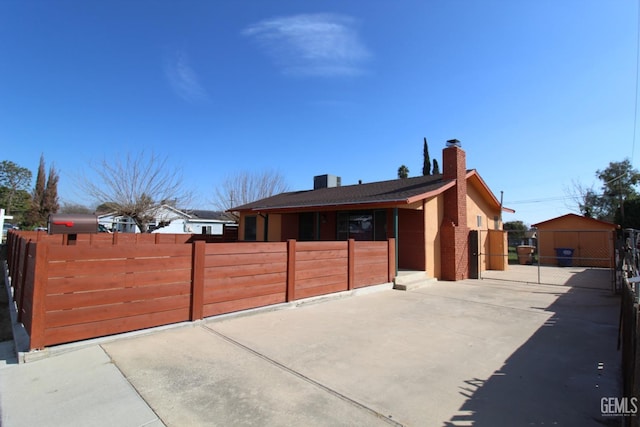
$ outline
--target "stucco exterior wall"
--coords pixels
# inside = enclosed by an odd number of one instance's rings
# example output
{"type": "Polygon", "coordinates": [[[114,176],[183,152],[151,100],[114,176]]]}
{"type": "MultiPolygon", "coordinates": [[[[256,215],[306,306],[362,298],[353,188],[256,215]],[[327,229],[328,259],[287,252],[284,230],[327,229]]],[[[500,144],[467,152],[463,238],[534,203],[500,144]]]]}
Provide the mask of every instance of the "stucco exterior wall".
{"type": "Polygon", "coordinates": [[[443,219],[443,211],[442,194],[424,202],[425,241],[425,258],[426,272],[430,277],[439,278],[441,273],[440,240],[440,225],[443,219]]]}
{"type": "Polygon", "coordinates": [[[277,242],[281,241],[282,215],[278,214],[270,214],[268,217],[268,242],[277,242]]]}
{"type": "Polygon", "coordinates": [[[468,211],[467,224],[470,230],[479,230],[479,248],[482,254],[491,254],[504,253],[504,257],[496,256],[481,256],[479,264],[480,271],[491,270],[504,270],[508,260],[508,249],[506,243],[506,233],[498,232],[493,232],[497,230],[502,230],[502,223],[500,220],[500,211],[491,205],[483,198],[475,185],[472,184],[467,186],[467,207],[468,211]],[[498,217],[497,225],[495,218],[498,217]]]}
{"type": "Polygon", "coordinates": [[[495,225],[495,217],[500,217],[498,210],[494,208],[484,199],[473,185],[469,185],[467,195],[467,208],[468,212],[467,217],[467,224],[470,229],[477,230],[483,230],[502,229],[502,225],[499,221],[497,229],[495,225]],[[478,226],[478,217],[481,217],[481,224],[478,226]]]}

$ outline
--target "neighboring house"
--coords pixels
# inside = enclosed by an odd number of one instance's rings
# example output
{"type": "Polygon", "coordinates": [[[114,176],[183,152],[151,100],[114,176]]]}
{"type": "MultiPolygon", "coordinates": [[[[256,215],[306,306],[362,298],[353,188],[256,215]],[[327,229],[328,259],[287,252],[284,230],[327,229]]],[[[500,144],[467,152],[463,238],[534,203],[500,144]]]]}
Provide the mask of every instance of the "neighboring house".
{"type": "Polygon", "coordinates": [[[554,218],[532,225],[536,230],[540,263],[548,265],[569,265],[591,267],[613,267],[615,251],[615,233],[619,226],[615,224],[570,213],[559,217],[554,218]],[[566,255],[559,251],[564,249],[570,250],[566,255]]]}
{"type": "MultiPolygon", "coordinates": [[[[234,221],[229,219],[224,212],[204,210],[193,210],[183,211],[168,205],[162,205],[156,210],[154,220],[148,224],[150,233],[181,234],[198,234],[223,235],[225,226],[235,225],[234,221]]],[[[140,231],[133,220],[128,217],[111,214],[99,215],[99,224],[103,225],[109,230],[114,231],[132,233],[139,233],[140,231]]]]}
{"type": "Polygon", "coordinates": [[[395,236],[397,248],[397,268],[402,269],[425,271],[429,276],[445,280],[458,280],[476,276],[478,269],[505,269],[507,257],[506,233],[502,231],[501,212],[514,210],[503,208],[476,170],[466,170],[466,156],[457,140],[450,140],[443,152],[443,174],[344,186],[340,186],[340,178],[329,175],[314,177],[314,190],[287,192],[230,209],[240,214],[239,239],[247,241],[324,240],[385,240],[395,236]],[[486,253],[504,253],[505,257],[488,257],[478,266],[477,245],[486,253]],[[470,233],[480,229],[481,233],[470,233]]]}

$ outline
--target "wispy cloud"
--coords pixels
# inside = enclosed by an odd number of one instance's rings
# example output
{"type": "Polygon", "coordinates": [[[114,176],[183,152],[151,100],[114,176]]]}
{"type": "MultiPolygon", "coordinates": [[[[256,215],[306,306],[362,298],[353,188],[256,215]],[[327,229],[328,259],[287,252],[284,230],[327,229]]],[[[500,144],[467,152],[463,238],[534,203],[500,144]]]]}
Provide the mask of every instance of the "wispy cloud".
{"type": "Polygon", "coordinates": [[[243,30],[242,34],[257,41],[282,69],[284,73],[298,75],[323,76],[328,77],[357,75],[364,73],[364,64],[371,55],[360,39],[357,29],[357,22],[348,16],[331,14],[306,14],[265,20],[252,25],[243,30]]]}
{"type": "Polygon", "coordinates": [[[186,101],[191,103],[205,101],[209,99],[207,92],[200,83],[197,75],[189,63],[188,55],[182,50],[177,50],[165,56],[165,75],[169,82],[174,92],[180,97],[186,101]]]}

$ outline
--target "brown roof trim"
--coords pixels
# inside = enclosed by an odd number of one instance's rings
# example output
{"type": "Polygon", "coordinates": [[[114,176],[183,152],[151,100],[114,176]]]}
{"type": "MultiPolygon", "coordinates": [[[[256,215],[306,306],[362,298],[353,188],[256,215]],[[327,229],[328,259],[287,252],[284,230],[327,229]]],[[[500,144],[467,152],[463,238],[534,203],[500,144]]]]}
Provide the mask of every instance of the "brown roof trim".
{"type": "MultiPolygon", "coordinates": [[[[477,179],[481,186],[490,197],[491,202],[492,202],[500,207],[500,202],[495,196],[486,183],[475,169],[473,169],[469,171],[468,170],[466,178],[468,179],[473,176],[477,179]]],[[[502,212],[514,213],[516,212],[514,209],[502,206],[502,212]]]]}
{"type": "Polygon", "coordinates": [[[406,204],[411,204],[423,200],[442,194],[446,190],[455,186],[456,182],[455,180],[452,180],[437,189],[417,195],[406,199],[406,204]]]}
{"type": "Polygon", "coordinates": [[[621,229],[620,225],[601,220],[596,219],[583,216],[572,213],[567,214],[563,215],[540,222],[532,225],[532,227],[536,227],[561,219],[570,217],[582,219],[612,227],[616,229],[621,229]]]}
{"type": "Polygon", "coordinates": [[[385,202],[353,203],[319,205],[309,206],[271,207],[273,208],[265,207],[261,208],[259,207],[248,210],[244,210],[240,212],[274,214],[279,213],[331,211],[338,209],[341,210],[379,209],[398,207],[402,207],[398,205],[409,205],[404,201],[389,201],[385,202]]]}

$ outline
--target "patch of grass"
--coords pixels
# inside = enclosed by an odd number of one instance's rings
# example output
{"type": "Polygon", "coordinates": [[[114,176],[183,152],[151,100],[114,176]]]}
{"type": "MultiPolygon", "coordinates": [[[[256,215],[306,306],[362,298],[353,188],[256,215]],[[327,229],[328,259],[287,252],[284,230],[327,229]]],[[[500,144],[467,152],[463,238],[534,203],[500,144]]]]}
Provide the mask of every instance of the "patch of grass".
{"type": "MultiPolygon", "coordinates": [[[[511,264],[519,264],[519,258],[518,260],[517,250],[515,246],[509,246],[508,249],[508,263],[511,264]]],[[[532,261],[534,265],[537,265],[538,261],[538,255],[535,251],[532,257],[532,261]]]]}

